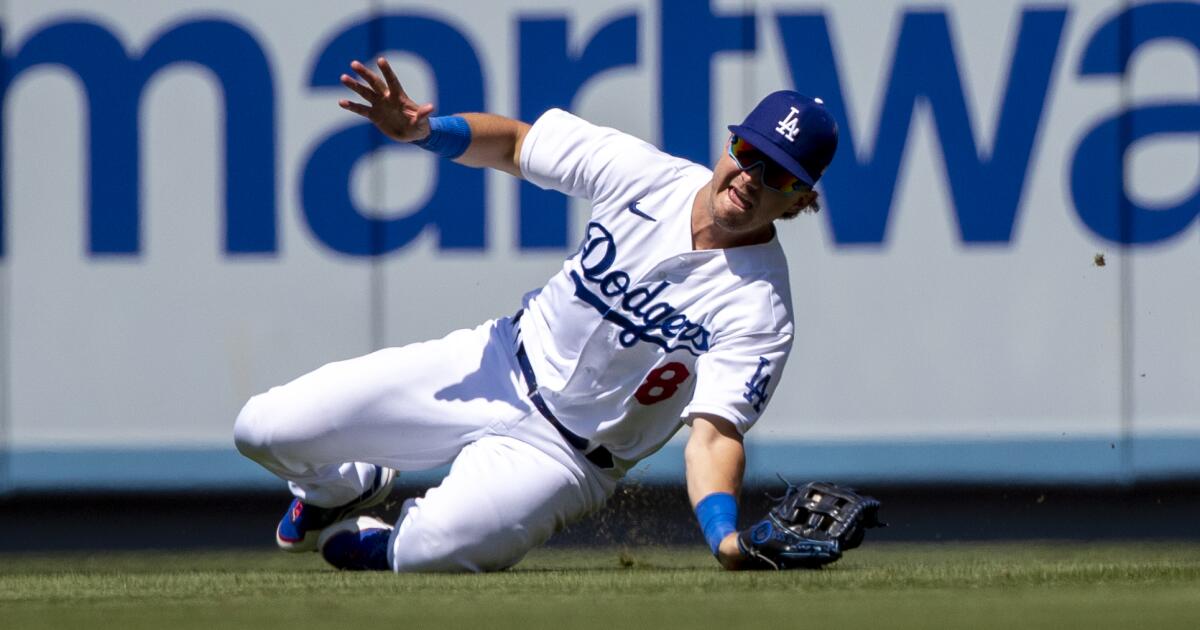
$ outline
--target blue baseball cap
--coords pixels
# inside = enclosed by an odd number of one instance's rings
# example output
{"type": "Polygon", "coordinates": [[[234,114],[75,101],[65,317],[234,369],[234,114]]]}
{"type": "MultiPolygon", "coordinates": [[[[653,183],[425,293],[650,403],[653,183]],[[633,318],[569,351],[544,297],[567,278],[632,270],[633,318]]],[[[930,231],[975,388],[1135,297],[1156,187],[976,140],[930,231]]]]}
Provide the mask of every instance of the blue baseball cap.
{"type": "Polygon", "coordinates": [[[785,90],[772,93],[763,98],[740,125],[731,125],[727,128],[734,134],[744,139],[805,183],[811,186],[819,179],[833,158],[838,142],[838,127],[821,99],[808,97],[794,91],[785,90]]]}

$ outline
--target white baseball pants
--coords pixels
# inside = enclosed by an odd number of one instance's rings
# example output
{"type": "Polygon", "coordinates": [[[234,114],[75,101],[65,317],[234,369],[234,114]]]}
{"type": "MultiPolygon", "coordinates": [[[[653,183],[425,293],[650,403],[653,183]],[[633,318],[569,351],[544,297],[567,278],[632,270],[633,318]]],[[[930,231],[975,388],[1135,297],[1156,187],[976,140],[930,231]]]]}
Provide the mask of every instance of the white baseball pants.
{"type": "Polygon", "coordinates": [[[365,490],[373,464],[406,472],[453,464],[441,484],[421,498],[406,500],[392,536],[389,560],[394,571],[488,571],[509,568],[567,524],[602,506],[615,487],[619,472],[600,469],[569,445],[525,397],[526,388],[517,364],[512,322],[504,317],[473,329],[456,331],[439,340],[381,350],[358,358],[332,363],[250,399],[236,420],[235,439],[239,451],[285,480],[295,495],[311,505],[331,507],[348,503],[365,490]]]}

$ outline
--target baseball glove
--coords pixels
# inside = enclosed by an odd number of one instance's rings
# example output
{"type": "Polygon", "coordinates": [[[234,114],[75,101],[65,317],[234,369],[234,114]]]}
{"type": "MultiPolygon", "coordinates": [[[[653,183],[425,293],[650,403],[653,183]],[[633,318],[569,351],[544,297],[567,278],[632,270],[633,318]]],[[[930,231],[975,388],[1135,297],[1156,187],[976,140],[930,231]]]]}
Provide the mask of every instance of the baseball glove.
{"type": "Polygon", "coordinates": [[[881,503],[875,498],[857,494],[853,490],[828,483],[815,482],[802,486],[789,485],[783,497],[773,498],[776,502],[762,521],[738,534],[738,546],[748,561],[748,568],[766,569],[819,568],[839,559],[844,551],[858,547],[862,543],[866,529],[886,526],[877,518],[881,503]]]}

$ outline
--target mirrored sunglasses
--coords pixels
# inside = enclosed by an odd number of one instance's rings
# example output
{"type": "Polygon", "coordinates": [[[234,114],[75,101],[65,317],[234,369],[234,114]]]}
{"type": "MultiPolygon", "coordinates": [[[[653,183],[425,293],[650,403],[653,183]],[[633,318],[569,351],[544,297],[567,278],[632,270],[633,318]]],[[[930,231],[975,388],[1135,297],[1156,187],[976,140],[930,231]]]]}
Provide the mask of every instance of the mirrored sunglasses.
{"type": "Polygon", "coordinates": [[[752,169],[760,165],[762,166],[762,182],[765,187],[778,192],[790,193],[808,189],[806,184],[744,139],[736,135],[732,135],[728,147],[728,153],[738,167],[743,171],[752,169]]]}

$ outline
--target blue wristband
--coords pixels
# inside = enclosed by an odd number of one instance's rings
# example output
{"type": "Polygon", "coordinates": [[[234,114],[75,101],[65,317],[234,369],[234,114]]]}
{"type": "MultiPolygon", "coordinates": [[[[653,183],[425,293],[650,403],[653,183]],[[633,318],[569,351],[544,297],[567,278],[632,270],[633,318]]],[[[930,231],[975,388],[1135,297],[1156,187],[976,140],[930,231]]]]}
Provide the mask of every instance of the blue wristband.
{"type": "Polygon", "coordinates": [[[714,555],[717,555],[721,541],[729,534],[736,531],[737,504],[735,499],[731,493],[717,492],[706,496],[696,505],[695,512],[705,538],[709,545],[714,555]]]}
{"type": "Polygon", "coordinates": [[[441,116],[429,118],[430,130],[430,136],[411,144],[446,158],[451,159],[457,158],[465,152],[471,141],[471,132],[468,122],[461,116],[441,116]]]}

